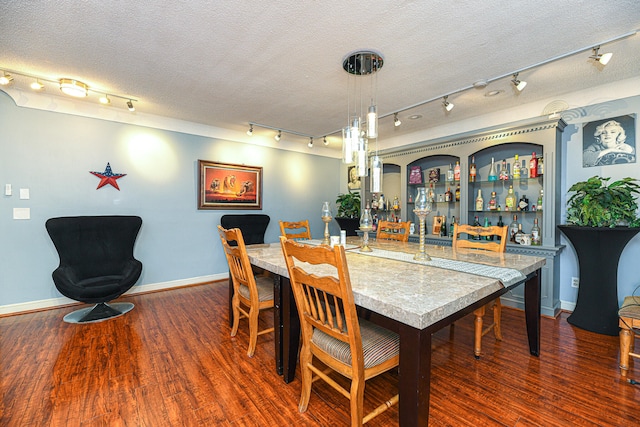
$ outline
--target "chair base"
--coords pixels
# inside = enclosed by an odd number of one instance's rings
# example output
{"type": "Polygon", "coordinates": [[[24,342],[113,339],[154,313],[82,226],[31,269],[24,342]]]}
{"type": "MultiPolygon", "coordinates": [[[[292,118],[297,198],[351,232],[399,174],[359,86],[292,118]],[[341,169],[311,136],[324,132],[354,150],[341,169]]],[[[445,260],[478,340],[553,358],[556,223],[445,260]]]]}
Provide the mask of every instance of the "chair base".
{"type": "Polygon", "coordinates": [[[109,304],[103,303],[99,303],[92,307],[77,310],[64,316],[63,320],[68,323],[95,323],[110,319],[124,314],[132,310],[135,307],[133,303],[124,302],[122,303],[115,303],[109,304]]]}

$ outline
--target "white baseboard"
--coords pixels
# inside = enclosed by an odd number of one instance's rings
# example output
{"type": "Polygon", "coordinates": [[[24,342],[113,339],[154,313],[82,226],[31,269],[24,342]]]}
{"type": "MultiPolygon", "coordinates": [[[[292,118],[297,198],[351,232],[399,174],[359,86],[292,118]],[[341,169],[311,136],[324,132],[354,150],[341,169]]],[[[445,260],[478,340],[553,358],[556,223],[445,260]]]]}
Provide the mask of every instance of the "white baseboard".
{"type": "MultiPolygon", "coordinates": [[[[134,286],[123,295],[134,295],[148,292],[157,291],[186,286],[191,285],[195,285],[214,281],[228,279],[228,273],[217,274],[157,283],[134,286]]],[[[7,315],[52,308],[75,304],[79,302],[65,297],[58,298],[54,298],[0,306],[0,315],[7,315]]]]}
{"type": "Polygon", "coordinates": [[[561,309],[566,311],[573,312],[575,309],[576,304],[575,302],[563,301],[561,299],[560,303],[561,305],[561,309]]]}

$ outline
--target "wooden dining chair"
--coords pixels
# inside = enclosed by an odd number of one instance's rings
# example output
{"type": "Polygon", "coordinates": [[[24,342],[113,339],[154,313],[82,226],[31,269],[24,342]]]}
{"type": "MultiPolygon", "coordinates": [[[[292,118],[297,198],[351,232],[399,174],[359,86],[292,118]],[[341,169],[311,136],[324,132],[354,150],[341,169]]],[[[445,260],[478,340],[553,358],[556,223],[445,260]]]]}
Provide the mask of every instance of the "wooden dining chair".
{"type": "Polygon", "coordinates": [[[357,317],[344,247],[337,245],[332,248],[328,247],[303,245],[281,236],[281,242],[300,319],[302,334],[302,345],[300,353],[300,366],[302,378],[301,396],[298,411],[305,412],[309,403],[312,383],[321,378],[350,401],[351,426],[361,426],[399,401],[397,394],[365,415],[363,406],[365,381],[398,366],[399,360],[399,336],[393,332],[357,317]],[[352,381],[348,390],[331,377],[331,370],[352,381]],[[314,363],[314,358],[323,364],[314,363]]]}
{"type": "Polygon", "coordinates": [[[291,239],[311,239],[311,235],[310,228],[308,220],[304,220],[300,221],[279,221],[281,236],[291,239]]]}
{"type": "Polygon", "coordinates": [[[410,221],[402,222],[383,221],[379,221],[376,235],[376,239],[399,240],[397,241],[407,242],[410,234],[410,227],[411,223],[410,221]]]}
{"type": "Polygon", "coordinates": [[[620,342],[620,371],[622,378],[626,377],[629,369],[629,357],[640,359],[640,353],[634,353],[634,343],[636,335],[633,329],[640,329],[640,296],[626,296],[618,313],[620,330],[619,334],[620,342]]]}
{"type": "Polygon", "coordinates": [[[273,278],[265,275],[255,276],[248,258],[242,233],[239,228],[225,229],[219,225],[218,229],[222,244],[228,264],[234,290],[232,299],[233,321],[231,333],[232,338],[237,334],[240,319],[245,318],[249,319],[249,345],[247,353],[249,357],[253,357],[256,347],[258,335],[274,332],[274,327],[258,331],[258,319],[260,311],[274,307],[273,278]],[[236,246],[231,246],[228,242],[236,242],[236,246]]]}
{"type": "MultiPolygon", "coordinates": [[[[504,253],[506,249],[508,226],[497,226],[481,227],[455,223],[454,228],[452,246],[455,250],[466,248],[481,249],[494,252],[504,253]],[[460,239],[460,233],[466,234],[469,239],[460,239]],[[489,238],[493,237],[494,240],[481,239],[484,237],[489,238]]],[[[501,306],[500,299],[498,298],[474,311],[475,318],[474,329],[474,355],[476,359],[480,359],[482,337],[492,330],[497,340],[502,341],[501,326],[501,306]],[[483,317],[487,308],[493,308],[493,322],[483,329],[483,317]]]]}

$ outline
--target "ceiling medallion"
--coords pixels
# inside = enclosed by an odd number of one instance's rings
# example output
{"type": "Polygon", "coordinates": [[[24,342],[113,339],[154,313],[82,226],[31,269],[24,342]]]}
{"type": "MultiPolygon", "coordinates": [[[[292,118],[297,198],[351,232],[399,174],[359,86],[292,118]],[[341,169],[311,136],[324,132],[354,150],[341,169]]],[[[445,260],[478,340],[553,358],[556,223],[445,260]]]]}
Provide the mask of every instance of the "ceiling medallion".
{"type": "Polygon", "coordinates": [[[354,75],[368,75],[374,73],[382,68],[384,61],[382,57],[379,53],[372,51],[359,51],[348,55],[343,61],[343,69],[347,72],[354,75]]]}

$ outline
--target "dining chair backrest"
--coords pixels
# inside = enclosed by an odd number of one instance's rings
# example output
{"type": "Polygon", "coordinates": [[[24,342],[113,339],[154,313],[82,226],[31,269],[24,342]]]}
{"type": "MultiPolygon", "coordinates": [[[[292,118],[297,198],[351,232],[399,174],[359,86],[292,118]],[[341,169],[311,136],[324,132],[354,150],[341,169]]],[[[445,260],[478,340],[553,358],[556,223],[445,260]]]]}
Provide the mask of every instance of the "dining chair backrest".
{"type": "Polygon", "coordinates": [[[281,235],[289,239],[311,239],[311,233],[309,224],[309,220],[293,221],[282,221],[283,220],[279,221],[281,235]]]}
{"type": "Polygon", "coordinates": [[[397,241],[407,242],[409,238],[411,221],[401,222],[383,221],[379,221],[377,230],[376,239],[399,240],[397,241]]]}
{"type": "Polygon", "coordinates": [[[242,233],[239,228],[225,229],[219,225],[218,228],[223,248],[229,267],[230,274],[233,280],[234,292],[240,295],[247,294],[247,291],[239,292],[242,287],[246,288],[252,302],[258,303],[258,299],[254,274],[248,257],[242,233]]]}
{"type": "Polygon", "coordinates": [[[473,248],[486,250],[496,252],[505,252],[506,248],[508,228],[507,226],[493,226],[485,227],[462,224],[455,223],[452,239],[452,246],[454,249],[467,248],[473,248]],[[465,233],[470,239],[459,238],[461,233],[465,233]],[[494,240],[490,240],[484,239],[493,237],[494,240]]]}

